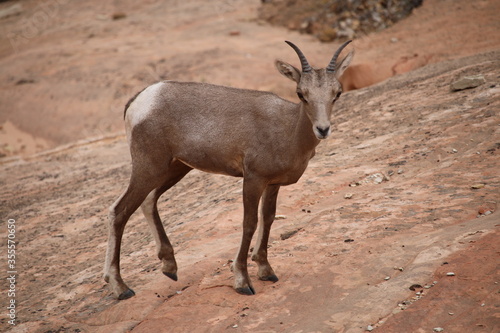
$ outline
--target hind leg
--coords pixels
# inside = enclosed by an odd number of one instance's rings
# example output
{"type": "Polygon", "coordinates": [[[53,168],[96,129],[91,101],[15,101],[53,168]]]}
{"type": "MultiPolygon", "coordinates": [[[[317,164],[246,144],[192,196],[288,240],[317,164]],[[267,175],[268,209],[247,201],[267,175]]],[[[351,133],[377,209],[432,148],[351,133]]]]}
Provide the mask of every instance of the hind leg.
{"type": "Polygon", "coordinates": [[[160,196],[183,178],[192,168],[178,161],[174,161],[168,168],[167,177],[162,185],[150,192],[142,204],[141,207],[150,227],[156,243],[158,257],[162,262],[162,273],[177,282],[177,265],[175,260],[173,248],[166,234],[157,209],[157,201],[160,196]]]}
{"type": "Polygon", "coordinates": [[[108,243],[104,271],[104,280],[109,283],[111,289],[118,299],[126,299],[131,297],[135,294],[124,282],[120,273],[120,254],[122,238],[125,226],[131,216],[142,203],[150,192],[164,182],[165,176],[165,171],[160,167],[155,168],[150,164],[142,164],[138,163],[133,165],[131,178],[127,189],[110,208],[109,213],[109,226],[108,243]]]}

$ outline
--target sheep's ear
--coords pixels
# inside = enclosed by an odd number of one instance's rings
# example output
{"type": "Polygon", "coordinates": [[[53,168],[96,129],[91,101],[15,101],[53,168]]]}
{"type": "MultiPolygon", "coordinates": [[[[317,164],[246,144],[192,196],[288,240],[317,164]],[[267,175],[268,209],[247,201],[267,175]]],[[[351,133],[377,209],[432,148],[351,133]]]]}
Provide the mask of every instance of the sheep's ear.
{"type": "Polygon", "coordinates": [[[353,50],[348,53],[348,54],[336,67],[335,73],[335,77],[338,79],[340,78],[351,62],[352,59],[354,55],[354,50],[353,50]]]}
{"type": "Polygon", "coordinates": [[[300,82],[301,75],[301,71],[295,67],[287,63],[280,60],[275,60],[275,65],[279,72],[286,77],[298,83],[300,82]]]}

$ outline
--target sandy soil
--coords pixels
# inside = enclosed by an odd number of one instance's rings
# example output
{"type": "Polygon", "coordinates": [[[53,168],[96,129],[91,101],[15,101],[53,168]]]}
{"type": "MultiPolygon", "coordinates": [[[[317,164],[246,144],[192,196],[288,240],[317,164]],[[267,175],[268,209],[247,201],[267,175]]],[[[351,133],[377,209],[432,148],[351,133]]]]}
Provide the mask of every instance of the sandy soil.
{"type": "MultiPolygon", "coordinates": [[[[16,332],[223,332],[364,332],[370,324],[377,332],[431,332],[439,326],[446,332],[496,332],[500,331],[498,245],[500,178],[498,173],[500,142],[500,24],[496,18],[500,4],[496,1],[428,1],[411,16],[385,31],[355,40],[356,60],[344,83],[355,89],[397,75],[381,83],[345,93],[335,108],[333,137],[319,146],[318,152],[300,182],[281,190],[277,219],[271,238],[270,259],[281,281],[273,284],[256,280],[256,266],[249,267],[258,294],[248,298],[234,293],[228,262],[235,254],[239,243],[242,211],[240,179],[193,172],[160,199],[159,211],[175,248],[180,280],[176,283],[162,275],[154,250],[154,241],[141,214],[133,214],[124,235],[122,274],[138,295],[126,301],[114,301],[101,277],[107,233],[107,208],[126,186],[130,170],[130,159],[122,128],[123,105],[134,92],[159,79],[195,80],[248,88],[265,89],[293,99],[293,87],[274,70],[272,62],[276,56],[297,64],[295,56],[282,41],[289,38],[301,46],[313,65],[321,66],[329,60],[336,45],[319,43],[311,37],[269,26],[255,19],[258,2],[222,1],[215,4],[195,0],[169,3],[124,1],[110,5],[93,2],[64,3],[42,10],[38,2],[26,0],[21,14],[0,19],[8,40],[0,42],[0,121],[3,125],[0,191],[1,238],[7,239],[7,219],[15,219],[17,247],[17,326],[10,327],[5,310],[0,320],[0,330],[16,332]],[[485,83],[473,89],[450,92],[450,83],[463,76],[483,74],[485,83]],[[279,236],[295,231],[292,236],[284,240],[279,236]],[[44,10],[48,20],[42,20],[39,13],[44,10]],[[36,30],[28,31],[29,24],[35,24],[36,30]]],[[[0,273],[3,294],[7,289],[5,268],[0,273]]],[[[1,309],[6,309],[6,298],[2,296],[1,309]]],[[[5,2],[0,10],[16,2],[5,2]]]]}

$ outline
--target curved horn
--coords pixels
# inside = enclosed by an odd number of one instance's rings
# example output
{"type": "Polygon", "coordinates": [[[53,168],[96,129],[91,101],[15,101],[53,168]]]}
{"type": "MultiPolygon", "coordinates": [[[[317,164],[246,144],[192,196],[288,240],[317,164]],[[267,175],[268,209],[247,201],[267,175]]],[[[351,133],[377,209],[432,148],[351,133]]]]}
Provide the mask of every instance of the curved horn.
{"type": "Polygon", "coordinates": [[[312,71],[312,67],[309,64],[306,58],[302,52],[296,45],[289,41],[284,41],[293,48],[297,54],[300,60],[302,68],[302,72],[305,73],[311,72],[312,71]]]}
{"type": "Polygon", "coordinates": [[[340,46],[338,50],[335,53],[326,69],[327,72],[335,72],[336,68],[336,62],[338,57],[342,51],[348,44],[352,42],[352,40],[348,40],[340,46]]]}

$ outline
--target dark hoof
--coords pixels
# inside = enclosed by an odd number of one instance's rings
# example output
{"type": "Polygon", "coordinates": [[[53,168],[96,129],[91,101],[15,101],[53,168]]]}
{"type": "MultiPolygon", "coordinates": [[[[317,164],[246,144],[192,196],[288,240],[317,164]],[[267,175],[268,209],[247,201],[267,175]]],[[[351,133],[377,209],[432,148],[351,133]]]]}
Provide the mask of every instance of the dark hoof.
{"type": "Polygon", "coordinates": [[[243,288],[237,288],[235,289],[237,293],[244,295],[255,295],[256,293],[253,287],[247,287],[243,288]]]}
{"type": "Polygon", "coordinates": [[[124,300],[132,297],[135,296],[135,292],[131,289],[129,289],[119,295],[118,300],[124,300]]]}
{"type": "Polygon", "coordinates": [[[275,282],[279,281],[279,278],[277,276],[273,274],[274,275],[272,275],[261,277],[258,278],[263,281],[268,281],[275,282]]]}
{"type": "Polygon", "coordinates": [[[173,273],[168,273],[164,272],[162,273],[171,279],[175,281],[179,281],[178,280],[177,274],[173,273]]]}

